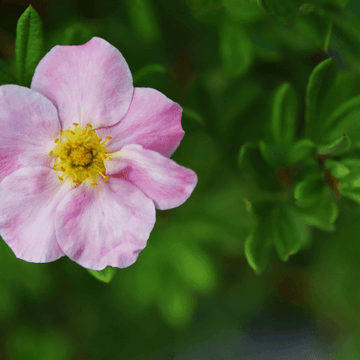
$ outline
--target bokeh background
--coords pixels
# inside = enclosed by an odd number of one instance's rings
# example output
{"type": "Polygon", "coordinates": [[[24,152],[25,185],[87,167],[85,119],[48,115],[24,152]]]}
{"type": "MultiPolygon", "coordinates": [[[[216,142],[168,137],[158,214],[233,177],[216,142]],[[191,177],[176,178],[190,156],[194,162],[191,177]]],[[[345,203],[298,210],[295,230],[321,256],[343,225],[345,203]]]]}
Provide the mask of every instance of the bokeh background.
{"type": "MultiPolygon", "coordinates": [[[[325,0],[312,2],[329,7],[326,13],[311,12],[311,6],[299,9],[302,2],[290,1],[271,15],[257,0],[32,0],[31,4],[42,18],[46,53],[54,46],[83,44],[94,36],[102,37],[120,50],[133,73],[135,86],[155,88],[184,107],[182,125],[186,133],[179,147],[172,157],[176,162],[195,171],[199,181],[190,199],[179,208],[157,212],[157,222],[145,248],[134,265],[118,271],[109,285],[99,281],[66,257],[49,264],[33,264],[17,259],[5,243],[0,240],[0,360],[73,360],[112,359],[185,360],[236,359],[253,360],[290,359],[295,360],[360,359],[360,211],[346,209],[339,198],[339,215],[334,233],[312,228],[309,244],[286,262],[280,261],[275,253],[263,274],[257,275],[248,264],[244,254],[244,242],[255,223],[247,211],[237,160],[242,142],[268,139],[274,90],[286,80],[294,86],[299,102],[297,130],[300,135],[304,125],[305,86],[314,67],[329,56],[334,56],[343,72],[348,72],[360,81],[360,11],[358,1],[325,0]],[[327,53],[323,50],[324,37],[322,21],[327,16],[335,19],[327,53]]],[[[0,0],[0,58],[9,64],[15,76],[15,37],[17,20],[30,4],[23,0],[0,0]]]]}

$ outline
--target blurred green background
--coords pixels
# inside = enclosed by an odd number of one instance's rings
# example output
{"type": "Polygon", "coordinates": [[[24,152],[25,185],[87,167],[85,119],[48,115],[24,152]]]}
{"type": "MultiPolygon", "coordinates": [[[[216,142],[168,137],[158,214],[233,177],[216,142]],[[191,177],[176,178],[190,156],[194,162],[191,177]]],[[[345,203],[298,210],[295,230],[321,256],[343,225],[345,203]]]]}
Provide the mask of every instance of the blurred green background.
{"type": "MultiPolygon", "coordinates": [[[[308,245],[284,263],[273,253],[265,272],[257,276],[244,256],[244,242],[255,223],[248,211],[237,158],[242,144],[249,141],[269,140],[271,111],[275,91],[285,80],[293,85],[298,99],[297,134],[303,131],[306,84],[313,68],[331,55],[337,60],[341,72],[360,80],[360,12],[358,1],[334,0],[301,1],[211,0],[75,0],[35,0],[30,3],[42,18],[46,52],[56,45],[84,44],[94,36],[102,37],[120,50],[132,71],[135,86],[155,88],[184,107],[182,125],[186,134],[172,158],[179,164],[194,170],[198,176],[198,184],[189,200],[178,208],[167,211],[157,211],[157,222],[145,248],[134,265],[117,271],[110,284],[102,283],[66,257],[49,264],[34,264],[18,260],[4,242],[0,240],[0,360],[135,359],[163,360],[257,359],[360,359],[360,209],[345,207],[339,198],[339,215],[333,232],[312,228],[308,245]],[[331,36],[327,38],[328,21],[333,24],[331,36]]],[[[0,5],[0,58],[8,64],[15,76],[15,37],[17,20],[30,4],[22,0],[3,0],[0,5]]],[[[360,94],[360,81],[355,90],[360,94]]]]}

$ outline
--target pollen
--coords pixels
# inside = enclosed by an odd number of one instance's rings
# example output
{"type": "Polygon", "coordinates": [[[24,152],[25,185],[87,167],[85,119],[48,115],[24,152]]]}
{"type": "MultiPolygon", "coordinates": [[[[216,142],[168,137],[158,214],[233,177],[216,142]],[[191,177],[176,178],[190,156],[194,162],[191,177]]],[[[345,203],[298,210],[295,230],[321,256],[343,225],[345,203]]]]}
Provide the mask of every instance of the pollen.
{"type": "Polygon", "coordinates": [[[104,160],[117,156],[108,152],[106,146],[106,142],[112,138],[107,136],[104,141],[96,135],[96,130],[92,129],[92,125],[88,123],[86,127],[73,122],[73,128],[62,131],[60,138],[54,139],[55,147],[50,151],[49,156],[55,156],[54,169],[59,172],[58,180],[63,181],[70,179],[75,184],[80,184],[84,182],[92,186],[98,185],[97,181],[102,178],[103,182],[108,182],[109,176],[105,175],[106,169],[104,164],[104,160]]]}

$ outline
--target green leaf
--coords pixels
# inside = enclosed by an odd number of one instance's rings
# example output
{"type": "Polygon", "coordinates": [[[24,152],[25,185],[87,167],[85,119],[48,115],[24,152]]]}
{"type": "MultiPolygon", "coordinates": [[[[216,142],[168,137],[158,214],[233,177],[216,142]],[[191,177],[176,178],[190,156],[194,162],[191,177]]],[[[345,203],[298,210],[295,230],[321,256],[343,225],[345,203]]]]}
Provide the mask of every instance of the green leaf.
{"type": "Polygon", "coordinates": [[[293,142],[295,135],[295,125],[296,121],[298,104],[295,91],[290,83],[284,83],[279,87],[277,91],[273,102],[272,117],[271,121],[273,138],[274,138],[275,144],[280,145],[287,147],[293,142]]]}
{"type": "Polygon", "coordinates": [[[267,34],[264,33],[264,29],[259,27],[260,28],[253,28],[249,36],[253,45],[253,50],[254,58],[260,61],[275,61],[280,60],[281,56],[280,52],[276,45],[276,40],[272,31],[267,34]]]}
{"type": "Polygon", "coordinates": [[[250,266],[256,271],[257,275],[261,274],[265,268],[269,259],[269,248],[273,240],[273,232],[272,219],[273,221],[272,213],[274,209],[274,204],[268,203],[252,203],[251,211],[256,219],[257,223],[251,233],[245,241],[245,256],[250,266]]]}
{"type": "Polygon", "coordinates": [[[338,189],[341,195],[345,196],[354,201],[360,204],[360,160],[356,159],[345,159],[341,161],[342,165],[349,169],[349,174],[341,178],[339,182],[338,189]]]}
{"type": "Polygon", "coordinates": [[[204,120],[200,114],[199,114],[195,111],[187,107],[183,107],[183,117],[189,118],[189,119],[202,125],[204,125],[204,120]]]}
{"type": "Polygon", "coordinates": [[[326,105],[326,98],[337,77],[338,66],[337,61],[333,58],[329,58],[318,65],[313,71],[308,82],[306,92],[306,108],[305,112],[306,132],[306,136],[315,141],[317,138],[321,138],[322,134],[317,133],[321,123],[320,117],[322,108],[326,105]]]}
{"type": "Polygon", "coordinates": [[[317,141],[318,145],[327,145],[339,139],[344,133],[350,137],[352,145],[355,148],[360,147],[360,123],[358,119],[360,115],[360,109],[357,105],[357,98],[360,92],[360,75],[355,71],[351,69],[345,72],[340,72],[339,76],[337,81],[328,94],[326,101],[326,107],[323,108],[321,125],[320,125],[318,133],[322,135],[317,141]]]}
{"type": "Polygon", "coordinates": [[[338,208],[336,204],[331,200],[330,192],[334,191],[328,187],[323,186],[322,190],[318,195],[317,200],[311,205],[307,207],[301,207],[297,206],[297,200],[292,208],[293,213],[294,211],[294,216],[300,217],[305,221],[307,225],[313,226],[325,231],[334,231],[335,229],[334,223],[337,218],[338,214],[338,208]]]}
{"type": "Polygon", "coordinates": [[[304,220],[300,225],[293,213],[285,206],[279,206],[274,209],[274,218],[272,223],[274,230],[274,236],[273,240],[277,252],[279,257],[283,261],[287,261],[290,255],[296,254],[307,241],[309,237],[309,232],[304,233],[306,226],[304,220]]]}
{"type": "Polygon", "coordinates": [[[298,15],[296,23],[297,27],[300,33],[319,49],[323,49],[326,53],[330,40],[331,36],[332,22],[327,16],[324,16],[324,12],[320,10],[313,11],[305,15],[301,11],[301,7],[298,15]]]}
{"type": "Polygon", "coordinates": [[[296,205],[302,207],[308,207],[312,205],[319,200],[321,196],[321,192],[324,186],[324,182],[322,178],[318,175],[313,175],[298,183],[296,185],[294,188],[294,197],[296,200],[296,205]]]}
{"type": "Polygon", "coordinates": [[[325,109],[324,117],[323,122],[326,128],[329,124],[329,121],[333,114],[339,108],[345,103],[351,99],[359,95],[360,91],[360,74],[356,70],[348,68],[346,72],[344,71],[340,72],[338,78],[336,82],[330,91],[327,97],[327,105],[325,109]]]}
{"type": "Polygon", "coordinates": [[[106,268],[100,271],[90,270],[92,269],[87,269],[90,274],[100,281],[108,283],[110,282],[115,274],[116,270],[116,268],[108,266],[106,268]]]}
{"type": "Polygon", "coordinates": [[[341,195],[345,196],[350,199],[354,201],[359,204],[360,204],[360,189],[358,188],[346,188],[344,185],[344,187],[339,184],[339,191],[341,195]]]}
{"type": "Polygon", "coordinates": [[[307,138],[298,141],[291,146],[287,153],[287,160],[289,165],[293,165],[297,163],[310,156],[313,150],[314,148],[315,150],[315,145],[313,141],[307,138]]]}
{"type": "Polygon", "coordinates": [[[350,186],[359,187],[360,185],[360,160],[358,159],[344,159],[341,161],[343,165],[350,169],[350,174],[344,179],[350,186]]]}
{"type": "Polygon", "coordinates": [[[359,44],[360,36],[360,24],[358,18],[355,14],[351,14],[351,12],[346,12],[346,16],[343,17],[337,21],[333,25],[333,31],[335,38],[339,40],[338,45],[341,49],[342,52],[346,57],[350,56],[358,59],[360,55],[360,42],[359,44]]]}
{"type": "Polygon", "coordinates": [[[317,151],[318,155],[326,155],[331,154],[332,156],[336,156],[340,155],[349,150],[351,146],[351,142],[349,137],[345,134],[342,135],[342,136],[330,144],[323,146],[318,146],[317,151]]]}
{"type": "Polygon", "coordinates": [[[266,13],[259,7],[256,1],[252,0],[223,0],[223,1],[227,15],[231,17],[236,20],[239,20],[244,23],[249,23],[257,21],[264,17],[266,13]]]}
{"type": "MultiPolygon", "coordinates": [[[[355,112],[360,113],[360,95],[353,97],[338,107],[322,124],[321,128],[321,132],[326,135],[326,139],[330,139],[333,137],[338,137],[340,132],[348,132],[350,126],[353,119],[352,115],[355,112]]],[[[356,139],[356,134],[354,134],[356,139]]],[[[353,134],[353,132],[350,133],[353,134]]]]}
{"type": "Polygon", "coordinates": [[[306,221],[302,218],[296,215],[294,212],[292,207],[288,207],[287,210],[295,223],[296,228],[300,238],[300,242],[302,247],[305,247],[309,245],[311,241],[312,232],[312,228],[306,224],[306,221]]]}
{"type": "Polygon", "coordinates": [[[333,23],[330,20],[329,22],[328,20],[327,25],[325,32],[324,50],[326,53],[327,51],[330,43],[332,28],[333,23]]]}
{"type": "Polygon", "coordinates": [[[268,144],[263,141],[260,140],[258,143],[261,154],[264,159],[270,166],[274,168],[278,167],[282,167],[287,165],[286,158],[286,148],[278,145],[268,144]]]}
{"type": "Polygon", "coordinates": [[[159,39],[160,31],[158,22],[154,7],[151,0],[133,0],[131,1],[126,1],[125,3],[128,9],[129,16],[133,26],[139,38],[143,39],[146,42],[151,43],[159,39]]]}
{"type": "Polygon", "coordinates": [[[258,146],[252,143],[245,143],[241,148],[239,155],[239,165],[243,176],[246,181],[256,186],[264,191],[272,193],[282,193],[282,188],[276,174],[276,170],[266,163],[262,156],[258,146]]]}
{"type": "Polygon", "coordinates": [[[335,178],[340,179],[347,177],[350,174],[351,170],[345,165],[341,162],[332,160],[328,158],[324,164],[324,168],[330,172],[335,178]]]}
{"type": "Polygon", "coordinates": [[[355,110],[356,110],[360,109],[360,95],[353,97],[344,103],[339,106],[323,124],[322,129],[325,131],[334,126],[338,126],[338,125],[347,115],[355,110]]]}
{"type": "Polygon", "coordinates": [[[31,80],[37,65],[43,56],[43,36],[41,19],[37,12],[30,5],[21,16],[17,23],[15,47],[17,72],[19,84],[25,86],[30,86],[31,80]]]}
{"type": "Polygon", "coordinates": [[[186,245],[182,243],[173,243],[170,250],[175,267],[179,275],[186,285],[201,293],[206,294],[214,288],[217,276],[213,263],[208,257],[206,253],[200,250],[200,248],[194,245],[186,245]]]}
{"type": "Polygon", "coordinates": [[[189,324],[193,315],[195,306],[194,299],[190,291],[184,286],[177,282],[168,280],[163,286],[161,294],[157,299],[160,312],[164,320],[169,325],[176,328],[183,327],[189,324]]]}
{"type": "Polygon", "coordinates": [[[1,59],[0,60],[0,85],[9,84],[17,84],[17,82],[14,76],[10,70],[8,65],[1,59]]]}
{"type": "Polygon", "coordinates": [[[246,240],[245,245],[245,255],[251,267],[259,274],[264,270],[269,259],[269,246],[274,245],[279,256],[282,261],[287,261],[290,255],[294,254],[309,242],[310,238],[310,231],[304,220],[296,216],[290,207],[284,204],[276,205],[269,203],[252,203],[251,212],[256,220],[256,225],[251,233],[246,240]]]}
{"type": "Polygon", "coordinates": [[[133,75],[133,83],[135,84],[140,82],[141,81],[154,74],[162,74],[166,73],[166,69],[163,65],[159,64],[150,64],[139,70],[133,75]]]}
{"type": "Polygon", "coordinates": [[[299,9],[299,14],[307,15],[314,11],[315,10],[315,6],[314,5],[310,3],[306,3],[306,4],[301,5],[299,9]]]}
{"type": "Polygon", "coordinates": [[[246,72],[252,61],[252,53],[253,47],[250,39],[242,25],[234,23],[228,20],[223,22],[220,31],[220,53],[225,70],[231,75],[238,76],[246,72]]]}

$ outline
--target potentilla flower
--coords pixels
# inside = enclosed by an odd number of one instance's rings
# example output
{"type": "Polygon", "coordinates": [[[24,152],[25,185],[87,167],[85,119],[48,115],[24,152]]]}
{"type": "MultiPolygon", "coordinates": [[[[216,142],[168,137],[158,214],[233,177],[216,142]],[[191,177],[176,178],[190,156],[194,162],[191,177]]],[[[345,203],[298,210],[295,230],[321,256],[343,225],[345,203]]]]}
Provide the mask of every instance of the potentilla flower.
{"type": "Polygon", "coordinates": [[[123,268],[129,266],[135,262],[139,253],[145,246],[155,223],[155,208],[162,210],[177,207],[187,200],[198,181],[195,172],[179,165],[169,158],[178,146],[184,134],[181,124],[182,108],[157,90],[149,88],[134,88],[131,73],[125,59],[117,49],[101,38],[95,37],[82,46],[55,46],[39,63],[35,71],[30,88],[14,85],[0,85],[0,234],[18,258],[31,262],[51,262],[65,255],[85,268],[101,270],[108,266],[123,268]]]}

